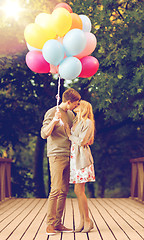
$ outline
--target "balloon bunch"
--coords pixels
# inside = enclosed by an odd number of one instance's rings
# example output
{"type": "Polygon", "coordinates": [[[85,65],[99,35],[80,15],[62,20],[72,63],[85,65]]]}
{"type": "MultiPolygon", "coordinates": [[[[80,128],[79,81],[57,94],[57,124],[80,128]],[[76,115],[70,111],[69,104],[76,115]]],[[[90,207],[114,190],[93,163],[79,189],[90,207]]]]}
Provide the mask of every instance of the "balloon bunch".
{"type": "Polygon", "coordinates": [[[73,12],[70,6],[66,3],[58,3],[51,14],[45,13],[41,13],[35,17],[35,22],[28,25],[25,29],[24,34],[27,45],[29,51],[26,56],[26,63],[29,68],[33,71],[39,73],[49,73],[49,72],[53,74],[58,73],[61,78],[69,80],[75,79],[76,77],[80,77],[84,78],[93,76],[97,71],[99,67],[99,63],[97,59],[90,55],[95,49],[97,44],[97,40],[94,34],[90,32],[92,27],[90,19],[85,15],[79,15],[73,12]]]}

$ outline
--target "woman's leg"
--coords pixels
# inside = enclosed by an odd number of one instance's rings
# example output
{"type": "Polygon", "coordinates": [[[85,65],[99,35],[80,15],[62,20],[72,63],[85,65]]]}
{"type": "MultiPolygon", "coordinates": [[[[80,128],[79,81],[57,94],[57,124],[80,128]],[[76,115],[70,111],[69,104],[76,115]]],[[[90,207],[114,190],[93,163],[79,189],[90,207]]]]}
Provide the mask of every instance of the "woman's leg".
{"type": "Polygon", "coordinates": [[[80,221],[80,227],[79,226],[80,231],[83,229],[82,233],[83,232],[89,232],[93,227],[93,223],[91,219],[89,217],[88,203],[87,198],[85,194],[85,183],[77,183],[76,185],[75,183],[75,188],[74,190],[77,196],[78,200],[79,209],[81,218],[81,221],[84,221],[83,222],[83,226],[80,230],[80,228],[82,226],[81,223],[80,221]]]}
{"type": "Polygon", "coordinates": [[[89,216],[88,207],[87,198],[85,194],[85,183],[78,183],[74,185],[76,186],[75,187],[74,189],[76,196],[77,194],[79,208],[81,220],[83,222],[88,222],[90,221],[89,216]]]}

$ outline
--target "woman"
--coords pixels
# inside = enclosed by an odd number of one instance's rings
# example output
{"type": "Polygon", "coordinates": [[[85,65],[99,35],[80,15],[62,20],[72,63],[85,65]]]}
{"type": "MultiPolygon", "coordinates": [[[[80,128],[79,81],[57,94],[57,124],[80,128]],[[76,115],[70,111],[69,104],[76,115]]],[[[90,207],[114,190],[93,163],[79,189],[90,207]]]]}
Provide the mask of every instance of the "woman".
{"type": "Polygon", "coordinates": [[[77,115],[73,126],[71,130],[71,132],[67,124],[66,127],[66,131],[68,136],[72,143],[71,147],[71,151],[70,174],[70,183],[71,183],[75,184],[74,191],[77,195],[80,214],[80,224],[76,232],[89,232],[92,228],[93,230],[93,223],[91,219],[89,217],[88,205],[87,198],[85,192],[85,183],[88,182],[95,181],[95,176],[94,172],[93,159],[90,149],[88,145],[93,143],[94,139],[95,124],[94,119],[92,107],[90,103],[86,101],[82,100],[81,100],[78,106],[74,110],[74,111],[77,115]]]}

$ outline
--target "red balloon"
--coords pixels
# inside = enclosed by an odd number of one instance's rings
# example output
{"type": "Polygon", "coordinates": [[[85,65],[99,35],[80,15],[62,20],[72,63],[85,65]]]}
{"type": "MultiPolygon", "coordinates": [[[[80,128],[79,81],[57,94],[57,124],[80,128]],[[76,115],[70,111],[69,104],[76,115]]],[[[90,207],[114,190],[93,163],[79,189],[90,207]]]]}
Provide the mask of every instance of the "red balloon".
{"type": "Polygon", "coordinates": [[[98,70],[99,68],[99,63],[97,59],[95,57],[91,56],[86,56],[80,59],[80,60],[82,64],[82,70],[79,76],[77,77],[86,78],[93,76],[98,70]]]}
{"type": "Polygon", "coordinates": [[[73,12],[71,7],[66,3],[62,3],[64,2],[57,4],[55,8],[54,9],[62,7],[66,9],[71,13],[73,12]]]}
{"type": "Polygon", "coordinates": [[[41,51],[32,50],[34,51],[29,51],[26,56],[26,63],[29,68],[33,71],[37,73],[48,73],[50,70],[50,65],[44,58],[41,51]]]}

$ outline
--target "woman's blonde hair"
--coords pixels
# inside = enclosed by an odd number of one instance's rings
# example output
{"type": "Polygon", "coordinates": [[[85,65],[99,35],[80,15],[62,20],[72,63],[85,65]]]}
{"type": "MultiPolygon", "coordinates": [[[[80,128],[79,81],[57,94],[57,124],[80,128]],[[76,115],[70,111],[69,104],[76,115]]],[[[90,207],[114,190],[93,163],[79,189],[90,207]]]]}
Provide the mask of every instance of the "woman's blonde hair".
{"type": "Polygon", "coordinates": [[[95,123],[93,111],[92,106],[90,103],[84,100],[81,100],[80,103],[79,110],[80,108],[79,114],[78,112],[77,119],[78,121],[82,120],[86,121],[87,118],[88,120],[88,118],[92,121],[93,125],[93,133],[92,144],[94,140],[95,128],[95,123]]]}

